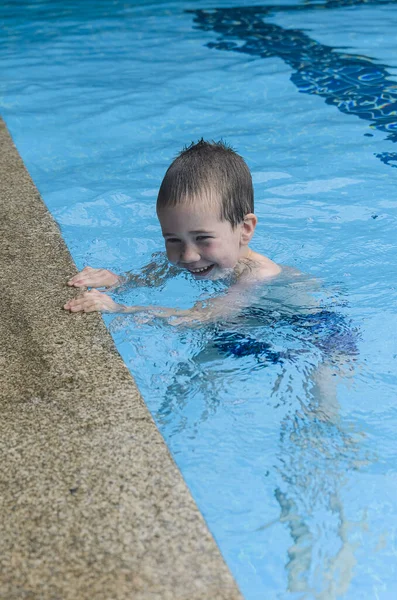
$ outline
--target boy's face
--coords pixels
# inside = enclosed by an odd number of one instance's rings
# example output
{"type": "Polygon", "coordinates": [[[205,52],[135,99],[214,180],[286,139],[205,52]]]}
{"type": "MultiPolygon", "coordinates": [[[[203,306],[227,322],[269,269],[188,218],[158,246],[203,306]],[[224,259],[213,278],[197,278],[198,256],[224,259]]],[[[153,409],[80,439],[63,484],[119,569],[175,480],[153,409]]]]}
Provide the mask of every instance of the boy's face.
{"type": "Polygon", "coordinates": [[[174,207],[166,207],[158,211],[158,216],[165,241],[167,256],[170,262],[189,271],[195,277],[201,279],[215,279],[225,274],[226,270],[234,268],[239,260],[248,254],[248,249],[243,233],[243,224],[233,229],[229,221],[221,221],[219,215],[219,208],[216,204],[212,206],[207,203],[200,205],[196,203],[183,203],[174,207]]]}

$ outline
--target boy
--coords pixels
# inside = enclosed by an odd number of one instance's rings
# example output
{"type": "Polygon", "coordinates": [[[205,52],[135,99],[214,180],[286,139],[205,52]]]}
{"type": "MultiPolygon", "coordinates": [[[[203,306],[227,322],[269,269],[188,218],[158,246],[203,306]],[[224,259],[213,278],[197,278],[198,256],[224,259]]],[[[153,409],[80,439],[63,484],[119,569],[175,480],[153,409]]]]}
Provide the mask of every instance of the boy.
{"type": "MultiPolygon", "coordinates": [[[[129,283],[133,285],[160,285],[168,278],[185,269],[196,279],[216,279],[223,278],[232,283],[225,294],[204,302],[198,302],[189,310],[149,306],[126,306],[115,303],[108,295],[93,289],[66,303],[64,307],[68,311],[129,313],[144,312],[151,317],[166,318],[171,325],[202,323],[235,317],[249,309],[256,321],[269,322],[269,316],[282,324],[288,321],[298,336],[304,339],[309,335],[323,354],[322,363],[310,370],[312,393],[317,405],[316,414],[321,420],[337,419],[336,375],[337,365],[346,363],[350,356],[357,353],[356,336],[349,332],[341,317],[319,307],[311,292],[318,286],[313,278],[308,279],[292,268],[283,267],[283,281],[291,285],[271,286],[266,302],[262,299],[259,307],[254,308],[255,302],[264,294],[259,284],[276,279],[282,271],[281,267],[268,258],[248,248],[258,221],[254,213],[252,178],[248,167],[242,158],[223,143],[209,143],[202,140],[182,151],[167,170],[159,191],[157,202],[157,213],[165,241],[167,258],[172,267],[166,266],[161,260],[162,253],[155,253],[156,260],[143,268],[139,274],[120,277],[108,270],[87,267],[69,280],[68,285],[76,287],[103,287],[114,288],[129,283]]],[[[247,333],[222,331],[216,335],[213,344],[208,346],[199,360],[203,360],[214,347],[224,354],[256,356],[259,361],[283,362],[282,353],[275,351],[267,341],[254,339],[247,333]]]]}
{"type": "MultiPolygon", "coordinates": [[[[248,245],[253,236],[257,222],[254,212],[253,186],[249,168],[241,157],[223,142],[211,143],[202,140],[183,150],[168,168],[160,188],[157,201],[157,214],[163,233],[168,261],[175,267],[167,270],[166,276],[170,276],[181,270],[188,271],[195,279],[207,279],[232,278],[233,282],[227,293],[206,303],[196,303],[190,310],[183,310],[159,307],[124,306],[113,301],[108,295],[93,289],[66,303],[64,309],[74,312],[96,312],[131,313],[143,311],[155,317],[171,318],[173,324],[210,321],[230,316],[250,304],[248,292],[257,284],[275,277],[281,272],[281,268],[270,259],[251,250],[248,245]]],[[[67,282],[69,286],[94,288],[103,287],[115,288],[126,280],[107,270],[87,267],[67,282]]],[[[141,274],[127,277],[127,281],[141,285],[156,285],[156,279],[150,276],[152,269],[148,266],[142,269],[141,274]]]]}

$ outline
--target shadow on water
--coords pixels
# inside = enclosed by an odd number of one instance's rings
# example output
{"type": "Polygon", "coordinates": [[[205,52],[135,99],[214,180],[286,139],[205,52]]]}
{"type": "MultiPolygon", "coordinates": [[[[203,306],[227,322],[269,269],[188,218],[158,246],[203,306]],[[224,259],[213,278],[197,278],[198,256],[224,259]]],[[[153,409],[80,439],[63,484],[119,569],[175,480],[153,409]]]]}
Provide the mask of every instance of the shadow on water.
{"type": "MultiPolygon", "coordinates": [[[[281,12],[298,12],[317,10],[326,10],[365,5],[379,5],[396,4],[396,0],[367,1],[363,0],[330,0],[323,3],[306,3],[302,5],[262,6],[223,8],[208,10],[191,10],[186,12],[194,14],[194,21],[197,28],[219,34],[218,41],[206,44],[209,48],[242,53],[264,58],[279,57],[294,70],[291,80],[302,93],[317,95],[325,98],[326,103],[336,107],[342,112],[371,122],[371,127],[387,133],[387,140],[397,143],[397,82],[393,81],[385,65],[377,63],[369,57],[346,53],[318,42],[299,29],[287,29],[271,23],[267,23],[265,19],[281,12]]],[[[375,154],[382,162],[393,167],[397,167],[397,153],[389,152],[375,154]]]]}

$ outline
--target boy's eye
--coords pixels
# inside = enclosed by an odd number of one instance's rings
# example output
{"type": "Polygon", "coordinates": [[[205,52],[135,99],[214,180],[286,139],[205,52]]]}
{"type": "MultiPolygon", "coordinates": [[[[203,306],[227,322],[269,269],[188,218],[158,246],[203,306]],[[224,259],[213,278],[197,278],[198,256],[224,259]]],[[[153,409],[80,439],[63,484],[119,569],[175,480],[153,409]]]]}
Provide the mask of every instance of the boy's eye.
{"type": "Polygon", "coordinates": [[[168,238],[164,241],[167,243],[178,243],[180,240],[176,238],[168,238]]]}
{"type": "Polygon", "coordinates": [[[211,236],[207,236],[203,235],[205,236],[199,236],[195,239],[197,239],[197,241],[201,241],[205,240],[212,239],[211,236]]]}

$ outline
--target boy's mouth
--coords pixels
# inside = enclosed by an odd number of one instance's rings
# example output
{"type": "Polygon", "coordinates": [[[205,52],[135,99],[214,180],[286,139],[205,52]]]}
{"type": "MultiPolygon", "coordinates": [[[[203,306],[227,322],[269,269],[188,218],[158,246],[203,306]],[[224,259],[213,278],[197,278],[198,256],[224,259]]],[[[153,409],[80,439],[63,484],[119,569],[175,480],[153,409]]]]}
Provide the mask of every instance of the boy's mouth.
{"type": "Polygon", "coordinates": [[[198,277],[205,276],[213,269],[214,265],[215,264],[213,264],[206,267],[204,267],[196,269],[188,269],[190,273],[194,275],[195,276],[200,276],[198,277]]]}

